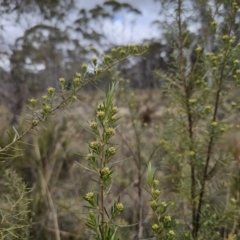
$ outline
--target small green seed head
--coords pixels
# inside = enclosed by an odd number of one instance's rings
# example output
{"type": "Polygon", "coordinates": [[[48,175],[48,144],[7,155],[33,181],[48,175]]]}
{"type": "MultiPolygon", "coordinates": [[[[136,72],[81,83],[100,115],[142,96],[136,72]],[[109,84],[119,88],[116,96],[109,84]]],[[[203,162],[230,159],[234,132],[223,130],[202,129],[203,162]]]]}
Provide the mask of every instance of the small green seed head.
{"type": "Polygon", "coordinates": [[[65,79],[63,78],[59,78],[59,82],[61,83],[65,83],[65,79]]]}
{"type": "Polygon", "coordinates": [[[90,143],[90,146],[91,148],[96,150],[100,145],[101,144],[97,141],[94,141],[90,143]]]}
{"type": "Polygon", "coordinates": [[[160,203],[161,207],[166,208],[167,207],[167,203],[166,202],[162,202],[160,203]]]}
{"type": "Polygon", "coordinates": [[[116,207],[118,210],[118,211],[122,212],[124,208],[124,205],[122,203],[118,203],[117,202],[116,207]]]}
{"type": "Polygon", "coordinates": [[[54,94],[55,90],[56,89],[52,87],[48,87],[48,89],[47,90],[49,95],[52,96],[54,94]]]}
{"type": "Polygon", "coordinates": [[[109,168],[107,167],[103,167],[100,171],[102,177],[104,178],[109,176],[111,172],[109,168]]]}
{"type": "Polygon", "coordinates": [[[85,198],[89,201],[93,200],[94,194],[94,192],[88,192],[85,196],[85,198]]]}
{"type": "Polygon", "coordinates": [[[235,1],[232,5],[233,8],[236,12],[239,8],[239,7],[237,3],[235,1]]]}
{"type": "Polygon", "coordinates": [[[215,28],[217,24],[216,21],[212,21],[210,24],[212,28],[213,26],[215,28]]]}
{"type": "Polygon", "coordinates": [[[43,110],[45,113],[49,113],[51,111],[51,107],[49,105],[45,105],[43,109],[43,110]]]}
{"type": "Polygon", "coordinates": [[[29,99],[28,98],[29,103],[30,103],[32,108],[35,108],[37,100],[33,98],[29,99]]]}
{"type": "Polygon", "coordinates": [[[112,121],[116,121],[117,119],[115,115],[114,114],[111,118],[112,121]]]}
{"type": "Polygon", "coordinates": [[[104,55],[104,61],[106,64],[110,64],[112,61],[112,57],[109,55],[104,55]]]}
{"type": "Polygon", "coordinates": [[[116,153],[116,149],[113,147],[111,147],[107,149],[107,153],[111,154],[109,155],[114,155],[116,153]]]}
{"type": "Polygon", "coordinates": [[[97,116],[99,119],[103,119],[105,115],[105,112],[103,111],[99,111],[97,112],[97,116]]]}
{"type": "Polygon", "coordinates": [[[81,68],[84,75],[87,71],[87,65],[86,64],[82,64],[81,67],[81,68]]]}
{"type": "Polygon", "coordinates": [[[123,50],[120,50],[120,56],[123,57],[127,54],[126,53],[125,50],[121,49],[123,50]]]}
{"type": "Polygon", "coordinates": [[[104,105],[105,104],[102,103],[98,104],[97,109],[98,110],[103,110],[104,109],[104,105]]]}
{"type": "Polygon", "coordinates": [[[176,233],[172,230],[169,230],[168,234],[171,236],[174,236],[175,234],[176,233]]]}
{"type": "Polygon", "coordinates": [[[155,179],[153,181],[153,186],[156,187],[159,185],[159,180],[155,179]]]}
{"type": "Polygon", "coordinates": [[[112,110],[112,111],[115,115],[118,111],[118,108],[117,107],[113,107],[112,110]]]}
{"type": "Polygon", "coordinates": [[[171,216],[165,216],[164,219],[166,222],[170,222],[171,220],[171,216]]]}
{"type": "Polygon", "coordinates": [[[39,120],[36,120],[36,119],[32,121],[32,126],[37,126],[39,122],[39,120]]]}
{"type": "Polygon", "coordinates": [[[211,107],[212,106],[209,105],[205,106],[205,110],[208,111],[212,110],[211,109],[211,107]]]}
{"type": "Polygon", "coordinates": [[[93,159],[94,157],[95,156],[91,153],[89,153],[88,155],[87,153],[86,159],[89,161],[93,159]]]}
{"type": "Polygon", "coordinates": [[[95,122],[91,122],[90,125],[90,127],[93,129],[97,129],[97,124],[98,126],[97,122],[93,121],[95,122]]]}
{"type": "Polygon", "coordinates": [[[77,88],[80,84],[80,78],[76,77],[73,79],[74,88],[77,88]]]}
{"type": "Polygon", "coordinates": [[[97,64],[97,58],[93,58],[92,61],[93,65],[96,66],[97,64]]]}
{"type": "Polygon", "coordinates": [[[195,99],[189,99],[189,103],[193,105],[194,104],[198,101],[195,99]]]}
{"type": "Polygon", "coordinates": [[[238,65],[239,64],[239,60],[234,60],[234,65],[238,65]]]}
{"type": "Polygon", "coordinates": [[[189,154],[190,157],[194,157],[196,154],[194,151],[190,151],[189,154]]]}
{"type": "Polygon", "coordinates": [[[110,50],[112,51],[111,52],[113,56],[115,56],[117,52],[118,51],[114,48],[110,50]]]}
{"type": "Polygon", "coordinates": [[[211,124],[212,127],[217,127],[218,125],[219,124],[215,121],[214,120],[211,124]]]}
{"type": "Polygon", "coordinates": [[[157,224],[153,224],[152,227],[153,230],[155,230],[159,229],[159,225],[157,224]]]}
{"type": "Polygon", "coordinates": [[[238,104],[236,102],[232,101],[231,104],[232,107],[234,107],[238,104]]]}
{"type": "Polygon", "coordinates": [[[228,41],[229,43],[230,37],[229,35],[226,35],[222,36],[222,38],[223,42],[227,43],[228,41]]]}
{"type": "Polygon", "coordinates": [[[157,189],[153,189],[152,191],[152,195],[155,197],[158,197],[161,193],[161,191],[157,189]]]}
{"type": "Polygon", "coordinates": [[[65,84],[66,82],[64,78],[59,78],[59,82],[63,90],[65,88],[65,84]]]}
{"type": "Polygon", "coordinates": [[[213,55],[213,53],[211,52],[207,52],[206,55],[207,58],[211,58],[213,55]]]}
{"type": "Polygon", "coordinates": [[[144,44],[143,47],[143,51],[145,51],[150,47],[146,44],[144,44]]]}
{"type": "Polygon", "coordinates": [[[139,51],[137,46],[136,45],[133,49],[133,54],[137,54],[139,51]]]}
{"type": "Polygon", "coordinates": [[[154,209],[156,209],[158,207],[158,203],[154,200],[150,201],[150,206],[154,209]]]}
{"type": "Polygon", "coordinates": [[[77,72],[76,71],[75,77],[80,78],[81,78],[81,73],[77,72]]]}
{"type": "Polygon", "coordinates": [[[72,102],[73,103],[77,101],[77,96],[73,95],[71,98],[72,102]]]}
{"type": "Polygon", "coordinates": [[[106,134],[111,136],[115,134],[115,130],[112,128],[107,128],[106,130],[106,134]]]}
{"type": "Polygon", "coordinates": [[[101,74],[103,71],[103,69],[101,68],[97,68],[96,72],[97,74],[101,74]]]}
{"type": "Polygon", "coordinates": [[[202,53],[203,52],[203,48],[200,46],[199,45],[196,49],[197,54],[198,53],[202,53]]]}
{"type": "Polygon", "coordinates": [[[43,101],[46,102],[48,100],[48,96],[47,95],[43,95],[45,96],[42,96],[43,101]]]}

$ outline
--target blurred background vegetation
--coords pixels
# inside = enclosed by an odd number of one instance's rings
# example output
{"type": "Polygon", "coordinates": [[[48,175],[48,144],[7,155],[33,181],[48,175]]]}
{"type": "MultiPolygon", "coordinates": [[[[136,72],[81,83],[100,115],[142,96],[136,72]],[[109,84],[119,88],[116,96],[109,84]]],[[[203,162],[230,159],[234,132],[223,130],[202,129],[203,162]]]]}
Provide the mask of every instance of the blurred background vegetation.
{"type": "MultiPolygon", "coordinates": [[[[122,200],[129,207],[124,213],[120,225],[132,224],[132,227],[120,229],[120,236],[124,239],[137,239],[139,229],[138,222],[141,217],[142,237],[152,236],[148,213],[148,193],[144,190],[139,194],[140,177],[137,173],[143,174],[146,162],[151,158],[158,167],[165,150],[158,147],[160,133],[166,121],[166,96],[161,90],[165,82],[153,71],[160,70],[166,73],[171,65],[172,54],[178,38],[174,35],[173,12],[172,1],[166,1],[168,11],[162,8],[159,0],[105,1],[91,1],[68,0],[2,0],[0,7],[0,126],[1,145],[8,141],[7,127],[11,133],[11,126],[21,129],[25,126],[21,118],[26,112],[26,103],[29,98],[41,96],[49,85],[59,89],[58,80],[61,76],[70,80],[82,63],[88,63],[95,54],[108,53],[112,47],[130,44],[149,44],[149,50],[144,56],[130,59],[118,66],[122,89],[118,92],[117,103],[122,123],[118,129],[116,141],[119,145],[117,160],[133,157],[119,165],[113,185],[113,196],[123,195],[122,200]],[[145,207],[143,217],[135,208],[139,202],[141,196],[140,208],[145,207]],[[116,34],[117,23],[122,25],[116,34]],[[137,124],[137,130],[131,126],[137,124]]],[[[17,157],[3,161],[0,167],[2,173],[10,168],[20,176],[26,185],[20,188],[31,188],[33,191],[27,192],[28,198],[32,200],[27,213],[23,203],[23,220],[16,218],[9,220],[10,225],[18,226],[18,220],[25,224],[26,219],[30,219],[30,226],[22,239],[58,239],[59,232],[62,240],[91,239],[91,235],[85,227],[82,195],[92,187],[91,174],[77,165],[76,161],[80,162],[84,159],[74,153],[86,153],[86,143],[90,137],[82,127],[92,118],[96,104],[103,99],[104,94],[93,85],[89,85],[81,95],[78,103],[65,114],[61,113],[40,131],[38,136],[31,135],[23,140],[30,145],[23,147],[19,142],[17,157]]],[[[184,2],[187,11],[184,22],[185,26],[184,30],[189,62],[194,62],[196,58],[195,48],[205,35],[211,12],[208,0],[190,0],[184,2]]],[[[217,47],[213,44],[215,35],[210,32],[205,39],[205,52],[212,52],[217,47]]],[[[114,76],[105,74],[97,86],[102,89],[114,76]]],[[[229,133],[234,151],[238,151],[237,140],[240,136],[229,133]]],[[[222,17],[228,9],[230,2],[222,0],[222,17]]],[[[227,27],[220,15],[219,20],[222,33],[226,32],[227,27]]],[[[173,178],[169,180],[164,178],[166,188],[170,189],[173,178]]],[[[239,188],[239,179],[234,179],[234,189],[239,188]]],[[[4,185],[4,181],[9,181],[4,174],[0,184],[4,185]]],[[[164,173],[158,170],[159,178],[163,179],[164,173]]],[[[10,190],[0,187],[4,194],[10,190]]],[[[236,37],[236,42],[240,42],[240,33],[236,37]]],[[[235,26],[237,30],[239,22],[236,22],[235,26]]],[[[15,239],[11,237],[3,239],[15,239]]]]}

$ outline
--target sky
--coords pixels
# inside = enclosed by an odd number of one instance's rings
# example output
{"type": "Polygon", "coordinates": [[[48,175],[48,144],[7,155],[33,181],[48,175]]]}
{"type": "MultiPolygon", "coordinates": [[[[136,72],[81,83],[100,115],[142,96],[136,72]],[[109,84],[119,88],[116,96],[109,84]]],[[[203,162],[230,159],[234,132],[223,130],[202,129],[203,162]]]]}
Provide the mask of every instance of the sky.
{"type": "MultiPolygon", "coordinates": [[[[153,31],[150,25],[153,20],[156,20],[158,13],[158,4],[151,0],[130,0],[126,1],[120,0],[118,1],[123,3],[126,2],[140,10],[143,14],[139,16],[133,15],[135,14],[124,13],[116,15],[114,21],[106,21],[105,26],[105,31],[109,32],[110,37],[115,41],[119,41],[119,44],[124,44],[128,42],[138,42],[145,38],[150,38],[157,35],[157,33],[153,31]]],[[[22,36],[26,27],[35,23],[39,21],[35,16],[27,16],[23,19],[21,23],[15,24],[11,19],[10,14],[8,19],[2,19],[0,24],[4,26],[4,35],[5,41],[10,42],[13,44],[16,39],[17,38],[22,36]]],[[[79,8],[85,8],[89,9],[93,7],[97,4],[100,4],[104,2],[104,0],[79,0],[79,8]]]]}
{"type": "MultiPolygon", "coordinates": [[[[139,43],[144,39],[149,38],[158,37],[160,32],[153,28],[150,23],[158,18],[159,9],[159,5],[152,0],[118,0],[123,3],[126,2],[128,3],[142,12],[142,15],[137,16],[136,14],[129,13],[123,12],[116,14],[113,20],[106,20],[103,25],[103,30],[106,36],[107,35],[110,42],[118,45],[139,43]]],[[[4,32],[2,42],[0,38],[0,46],[2,51],[11,51],[9,46],[13,45],[16,39],[23,36],[25,29],[30,27],[41,22],[42,21],[32,14],[33,15],[26,15],[21,21],[16,24],[12,20],[15,16],[9,14],[7,18],[2,18],[1,25],[4,26],[4,32]]],[[[90,9],[97,4],[101,5],[105,0],[78,0],[79,9],[77,11],[82,8],[90,9]]],[[[5,67],[10,64],[8,58],[1,57],[0,66],[5,67]]],[[[69,17],[70,21],[74,19],[77,13],[73,11],[69,17]]]]}
{"type": "MultiPolygon", "coordinates": [[[[129,0],[127,1],[121,0],[118,1],[122,3],[126,2],[138,9],[143,13],[139,17],[134,14],[125,13],[119,14],[115,18],[115,22],[106,22],[105,26],[112,35],[111,38],[119,44],[134,43],[139,43],[142,39],[156,37],[159,33],[153,30],[151,26],[151,22],[155,20],[158,16],[159,9],[159,5],[152,0],[129,0]]],[[[92,7],[97,4],[105,2],[100,0],[92,0],[88,1],[84,0],[81,0],[81,4],[86,7],[92,7]]]]}

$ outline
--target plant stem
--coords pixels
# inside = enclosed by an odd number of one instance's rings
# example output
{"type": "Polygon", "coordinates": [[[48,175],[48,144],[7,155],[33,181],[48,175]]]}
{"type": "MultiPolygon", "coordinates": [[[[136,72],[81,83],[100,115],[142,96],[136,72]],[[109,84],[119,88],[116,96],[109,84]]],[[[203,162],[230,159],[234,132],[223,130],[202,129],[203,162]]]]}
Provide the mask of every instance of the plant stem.
{"type": "MultiPolygon", "coordinates": [[[[182,8],[182,0],[178,0],[178,6],[177,10],[178,16],[178,21],[177,19],[179,34],[179,42],[180,62],[180,72],[183,83],[185,95],[185,101],[187,113],[188,125],[188,137],[190,141],[189,147],[189,151],[192,151],[193,145],[193,125],[192,114],[189,102],[190,96],[191,94],[189,84],[187,84],[187,80],[185,74],[185,60],[183,50],[183,42],[182,21],[182,17],[181,15],[182,11],[181,6],[182,8]]],[[[191,195],[192,213],[192,217],[193,233],[195,230],[196,226],[195,221],[196,223],[196,203],[195,199],[196,195],[196,186],[195,169],[195,165],[193,161],[192,160],[190,164],[191,170],[191,195]]]]}
{"type": "MultiPolygon", "coordinates": [[[[211,155],[214,144],[214,136],[215,135],[211,134],[208,145],[207,154],[205,162],[205,167],[203,173],[203,177],[201,183],[201,187],[199,197],[197,212],[196,219],[196,225],[193,234],[194,239],[197,239],[197,235],[200,227],[200,221],[203,203],[204,203],[204,198],[205,188],[207,180],[209,164],[210,163],[211,155]]],[[[212,118],[212,121],[216,121],[219,107],[220,100],[220,96],[222,89],[222,85],[224,78],[224,71],[229,52],[229,46],[228,44],[225,51],[220,73],[218,89],[216,95],[215,101],[214,110],[212,118]]],[[[234,22],[232,20],[232,25],[231,23],[228,33],[230,37],[232,26],[234,22]]]]}
{"type": "MultiPolygon", "coordinates": [[[[100,191],[101,199],[101,220],[102,236],[102,240],[104,240],[104,220],[105,222],[104,217],[104,185],[103,180],[100,179],[101,185],[100,191]]],[[[102,155],[101,159],[100,168],[101,170],[104,166],[104,144],[102,147],[102,155]]]]}

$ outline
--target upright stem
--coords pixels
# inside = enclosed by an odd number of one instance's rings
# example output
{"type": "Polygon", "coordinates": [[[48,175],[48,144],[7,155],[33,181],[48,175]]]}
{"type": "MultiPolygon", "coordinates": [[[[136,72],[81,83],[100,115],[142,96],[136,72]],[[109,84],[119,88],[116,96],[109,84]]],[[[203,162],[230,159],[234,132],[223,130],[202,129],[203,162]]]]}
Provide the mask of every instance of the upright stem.
{"type": "Polygon", "coordinates": [[[102,232],[102,236],[104,236],[104,190],[102,185],[101,188],[101,220],[102,232]]]}
{"type": "MultiPolygon", "coordinates": [[[[209,164],[211,157],[211,152],[212,152],[214,136],[212,134],[211,137],[210,137],[207,151],[207,155],[205,163],[205,165],[202,182],[201,183],[201,187],[200,192],[198,205],[196,219],[196,224],[193,230],[192,234],[194,239],[197,239],[197,235],[200,227],[200,218],[202,209],[203,201],[204,203],[203,196],[204,198],[205,187],[207,179],[207,176],[209,164]]],[[[219,86],[216,97],[215,106],[213,117],[213,121],[215,121],[216,120],[217,112],[219,104],[219,101],[221,89],[219,86]]]]}
{"type": "MultiPolygon", "coordinates": [[[[187,113],[188,125],[188,137],[190,141],[189,147],[189,151],[193,151],[193,123],[192,114],[190,106],[189,101],[191,95],[191,91],[185,75],[186,69],[185,65],[185,61],[183,49],[184,48],[183,41],[182,19],[182,14],[181,16],[182,11],[181,6],[182,8],[182,0],[178,0],[178,4],[177,13],[178,13],[177,20],[179,35],[179,50],[180,58],[179,62],[180,66],[180,73],[183,84],[185,95],[185,101],[187,113]]],[[[192,160],[190,164],[191,170],[191,191],[192,217],[193,233],[195,230],[196,226],[195,221],[196,223],[196,203],[195,199],[196,195],[196,186],[195,169],[195,165],[193,161],[192,160]]]]}
{"type": "MultiPolygon", "coordinates": [[[[202,210],[202,206],[204,202],[204,197],[205,187],[207,180],[208,171],[210,159],[211,159],[211,155],[214,144],[214,136],[215,135],[211,134],[208,145],[207,154],[205,162],[205,166],[201,183],[201,187],[200,192],[198,205],[196,219],[196,226],[194,230],[193,235],[194,239],[196,239],[200,226],[200,219],[202,210]]],[[[215,103],[214,107],[214,111],[212,119],[212,121],[216,121],[217,117],[218,109],[219,108],[220,96],[222,90],[222,86],[224,75],[224,71],[229,51],[229,46],[228,46],[225,51],[224,59],[222,65],[220,73],[220,76],[218,89],[216,95],[215,103]]]]}
{"type": "MultiPolygon", "coordinates": [[[[101,220],[102,236],[102,240],[104,240],[104,226],[105,222],[104,215],[104,189],[103,180],[100,179],[101,183],[100,192],[101,197],[100,195],[101,201],[101,220]]],[[[101,168],[100,168],[101,170],[104,166],[104,146],[102,146],[102,151],[101,164],[100,162],[101,168]]]]}
{"type": "Polygon", "coordinates": [[[142,169],[141,154],[140,141],[138,133],[136,133],[137,140],[138,162],[138,198],[139,202],[138,207],[138,223],[139,221],[138,228],[138,239],[141,239],[142,237],[142,169]]]}
{"type": "MultiPolygon", "coordinates": [[[[137,127],[133,123],[135,138],[136,136],[136,153],[135,155],[130,146],[129,149],[131,152],[138,171],[138,181],[137,188],[138,200],[137,211],[138,225],[137,234],[135,235],[136,239],[141,239],[142,237],[142,231],[143,213],[142,194],[142,171],[144,171],[142,167],[141,150],[141,145],[140,134],[137,129],[137,127]]],[[[134,116],[132,111],[130,111],[132,124],[134,121],[134,116]]],[[[129,108],[131,109],[129,102],[129,108]]]]}

